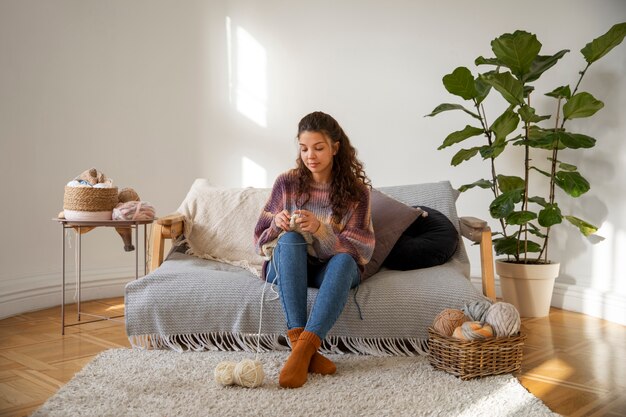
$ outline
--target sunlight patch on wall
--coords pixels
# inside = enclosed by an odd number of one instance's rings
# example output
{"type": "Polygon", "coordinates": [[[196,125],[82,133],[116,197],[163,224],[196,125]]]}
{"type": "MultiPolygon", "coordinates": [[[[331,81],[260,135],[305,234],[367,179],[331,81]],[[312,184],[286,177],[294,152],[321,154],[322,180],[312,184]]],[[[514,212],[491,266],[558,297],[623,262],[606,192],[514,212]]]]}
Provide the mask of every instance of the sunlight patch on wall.
{"type": "Polygon", "coordinates": [[[242,176],[241,174],[242,182],[242,187],[248,187],[263,188],[267,187],[267,170],[252,160],[244,156],[242,159],[242,176]]]}
{"type": "Polygon", "coordinates": [[[611,282],[614,272],[612,267],[618,263],[613,258],[613,253],[612,246],[608,242],[614,242],[615,232],[613,224],[607,221],[600,227],[597,234],[605,238],[603,244],[599,244],[593,245],[592,283],[591,288],[602,291],[610,291],[612,284],[611,282]]]}
{"type": "Polygon", "coordinates": [[[238,112],[262,127],[267,127],[266,115],[267,111],[267,56],[266,49],[247,31],[240,26],[233,27],[230,17],[226,17],[227,57],[229,80],[229,100],[236,108],[238,112]]]}

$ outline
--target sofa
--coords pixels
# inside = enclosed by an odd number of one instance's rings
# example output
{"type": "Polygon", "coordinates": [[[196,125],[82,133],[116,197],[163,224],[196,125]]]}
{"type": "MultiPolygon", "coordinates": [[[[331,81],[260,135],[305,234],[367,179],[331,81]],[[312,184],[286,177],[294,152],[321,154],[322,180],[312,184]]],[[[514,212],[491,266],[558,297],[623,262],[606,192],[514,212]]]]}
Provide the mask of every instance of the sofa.
{"type": "MultiPolygon", "coordinates": [[[[276,288],[259,278],[259,259],[252,245],[253,228],[271,189],[230,189],[214,187],[207,180],[197,179],[176,213],[159,219],[152,228],[151,273],[126,285],[125,293],[126,332],[134,348],[186,350],[229,350],[260,351],[288,349],[285,319],[276,288]],[[172,249],[164,257],[164,242],[172,238],[172,249]]],[[[472,217],[458,217],[456,207],[457,192],[448,181],[376,188],[381,200],[372,208],[376,245],[370,276],[354,289],[341,315],[322,344],[321,351],[328,353],[353,353],[377,355],[408,355],[425,354],[428,350],[428,328],[439,313],[446,308],[461,309],[466,303],[495,299],[490,230],[486,222],[472,217]],[[398,224],[402,212],[420,212],[416,207],[427,207],[446,215],[460,238],[452,255],[444,264],[418,269],[394,270],[385,266],[385,258],[399,243],[401,234],[408,223],[398,224]],[[469,261],[462,237],[481,246],[482,293],[469,280],[469,261]]],[[[308,303],[310,309],[318,289],[309,288],[308,303]]]]}

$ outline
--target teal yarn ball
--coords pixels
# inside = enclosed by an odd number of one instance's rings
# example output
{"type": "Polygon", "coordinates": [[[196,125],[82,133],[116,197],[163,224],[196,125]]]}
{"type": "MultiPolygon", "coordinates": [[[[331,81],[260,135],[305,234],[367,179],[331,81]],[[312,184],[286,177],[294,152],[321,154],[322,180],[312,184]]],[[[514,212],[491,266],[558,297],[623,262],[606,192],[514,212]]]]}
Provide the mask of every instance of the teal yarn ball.
{"type": "Polygon", "coordinates": [[[462,309],[466,316],[467,316],[473,321],[484,322],[486,314],[489,309],[492,305],[489,301],[474,301],[476,302],[466,303],[462,309]]]}
{"type": "Polygon", "coordinates": [[[494,304],[490,307],[485,315],[485,321],[491,325],[497,337],[506,337],[514,335],[519,332],[521,325],[521,319],[518,311],[512,304],[504,302],[499,302],[494,304]]]}

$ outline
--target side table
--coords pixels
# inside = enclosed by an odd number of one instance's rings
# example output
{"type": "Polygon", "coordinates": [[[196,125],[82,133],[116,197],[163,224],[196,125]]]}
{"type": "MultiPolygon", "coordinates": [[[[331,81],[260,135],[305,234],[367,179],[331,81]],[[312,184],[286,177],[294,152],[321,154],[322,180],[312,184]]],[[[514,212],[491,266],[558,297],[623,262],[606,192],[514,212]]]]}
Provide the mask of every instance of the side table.
{"type": "Polygon", "coordinates": [[[62,302],[61,306],[62,326],[62,335],[64,335],[65,328],[71,326],[107,320],[123,316],[106,317],[83,313],[82,314],[99,317],[97,320],[81,321],[81,282],[82,267],[81,252],[82,228],[87,228],[91,229],[101,227],[127,227],[135,230],[135,279],[139,279],[139,227],[143,224],[144,234],[144,275],[147,274],[146,254],[147,250],[147,225],[153,223],[155,219],[145,220],[112,220],[90,221],[76,221],[58,218],[54,220],[61,224],[62,228],[62,302]],[[65,325],[65,308],[66,266],[65,231],[70,228],[74,228],[78,234],[77,253],[77,319],[78,323],[69,324],[65,325]]]}

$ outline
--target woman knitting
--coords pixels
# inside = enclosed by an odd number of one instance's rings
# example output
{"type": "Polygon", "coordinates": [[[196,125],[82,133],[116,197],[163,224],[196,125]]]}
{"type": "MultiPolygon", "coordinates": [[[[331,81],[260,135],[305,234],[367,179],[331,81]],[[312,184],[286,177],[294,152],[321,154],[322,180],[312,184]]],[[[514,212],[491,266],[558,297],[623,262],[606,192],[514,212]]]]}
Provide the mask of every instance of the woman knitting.
{"type": "Polygon", "coordinates": [[[363,170],[363,165],[356,157],[356,152],[343,130],[334,118],[322,112],[314,112],[304,117],[299,123],[297,137],[300,149],[296,168],[282,174],[276,179],[271,195],[262,212],[255,229],[255,244],[260,254],[272,258],[264,267],[265,280],[277,284],[287,323],[287,333],[293,350],[279,374],[279,384],[287,389],[301,387],[306,381],[308,372],[327,375],[336,372],[336,365],[318,352],[320,345],[344,308],[351,288],[359,285],[362,268],[369,260],[375,247],[370,208],[370,183],[363,170]],[[320,288],[309,316],[307,317],[307,287],[320,288]]]}

